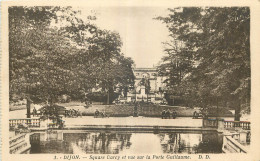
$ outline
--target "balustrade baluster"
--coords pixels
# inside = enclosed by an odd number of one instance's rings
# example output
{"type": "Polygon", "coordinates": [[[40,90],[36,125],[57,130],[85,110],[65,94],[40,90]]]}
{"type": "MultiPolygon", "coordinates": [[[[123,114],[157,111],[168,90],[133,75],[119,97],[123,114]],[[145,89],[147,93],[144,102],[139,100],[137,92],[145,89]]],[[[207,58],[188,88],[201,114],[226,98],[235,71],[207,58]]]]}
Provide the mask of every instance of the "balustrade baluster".
{"type": "Polygon", "coordinates": [[[20,124],[25,124],[29,126],[30,127],[39,127],[40,125],[40,120],[38,119],[13,119],[9,120],[9,127],[13,127],[20,124]]]}

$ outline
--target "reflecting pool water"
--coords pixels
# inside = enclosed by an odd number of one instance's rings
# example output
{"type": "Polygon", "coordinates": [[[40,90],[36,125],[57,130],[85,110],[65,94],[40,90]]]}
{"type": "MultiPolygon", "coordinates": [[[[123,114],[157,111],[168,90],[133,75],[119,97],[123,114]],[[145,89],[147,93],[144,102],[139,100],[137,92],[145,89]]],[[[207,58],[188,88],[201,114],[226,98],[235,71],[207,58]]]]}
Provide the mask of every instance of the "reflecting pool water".
{"type": "Polygon", "coordinates": [[[222,145],[223,141],[222,136],[217,133],[209,132],[180,133],[146,133],[124,132],[85,131],[86,132],[58,131],[52,131],[50,132],[35,133],[30,136],[30,140],[31,148],[30,153],[49,153],[78,154],[82,153],[89,154],[119,154],[130,153],[135,154],[140,153],[144,154],[155,153],[173,153],[171,154],[180,153],[184,153],[188,154],[197,153],[222,153],[222,145]]]}

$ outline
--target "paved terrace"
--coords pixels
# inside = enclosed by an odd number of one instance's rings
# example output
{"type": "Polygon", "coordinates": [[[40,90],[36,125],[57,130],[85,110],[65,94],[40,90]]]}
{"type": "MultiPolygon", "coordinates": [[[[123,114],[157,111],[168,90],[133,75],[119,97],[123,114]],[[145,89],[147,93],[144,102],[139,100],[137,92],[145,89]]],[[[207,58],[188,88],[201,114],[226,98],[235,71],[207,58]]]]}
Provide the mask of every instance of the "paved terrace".
{"type": "Polygon", "coordinates": [[[131,126],[135,125],[144,126],[179,126],[186,127],[184,126],[191,127],[201,127],[202,125],[202,120],[200,119],[194,119],[185,117],[181,117],[174,119],[163,119],[159,118],[139,117],[119,117],[99,118],[95,118],[92,116],[81,116],[83,117],[73,118],[63,118],[64,121],[66,126],[73,126],[92,125],[122,125],[131,126]]]}
{"type": "Polygon", "coordinates": [[[181,117],[174,119],[148,118],[150,117],[121,117],[99,118],[95,118],[92,116],[82,116],[84,117],[74,118],[62,118],[65,122],[65,129],[70,130],[118,130],[141,131],[154,131],[158,130],[163,131],[199,131],[203,130],[206,131],[210,131],[213,129],[208,129],[202,128],[202,120],[200,119],[194,119],[185,117],[181,117]]]}

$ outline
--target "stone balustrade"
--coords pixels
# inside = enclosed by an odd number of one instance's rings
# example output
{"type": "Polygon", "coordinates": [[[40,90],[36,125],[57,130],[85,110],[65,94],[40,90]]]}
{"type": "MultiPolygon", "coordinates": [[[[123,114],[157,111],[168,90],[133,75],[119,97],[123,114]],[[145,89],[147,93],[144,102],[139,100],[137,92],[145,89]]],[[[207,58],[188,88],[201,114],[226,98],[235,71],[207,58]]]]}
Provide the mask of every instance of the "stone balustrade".
{"type": "Polygon", "coordinates": [[[40,127],[40,119],[24,118],[26,119],[9,119],[9,127],[14,127],[20,125],[28,125],[30,127],[40,127]]]}
{"type": "Polygon", "coordinates": [[[234,138],[231,137],[233,136],[224,136],[223,139],[223,145],[222,149],[224,153],[247,153],[247,149],[242,145],[234,138]]]}
{"type": "Polygon", "coordinates": [[[250,130],[250,122],[246,121],[224,121],[224,125],[225,129],[240,128],[242,128],[244,130],[250,130]]]}
{"type": "Polygon", "coordinates": [[[218,120],[214,119],[203,119],[203,127],[208,128],[218,128],[218,120]]]}
{"type": "Polygon", "coordinates": [[[25,152],[29,150],[31,146],[29,140],[29,134],[23,133],[24,134],[20,134],[12,138],[10,138],[9,143],[10,151],[9,149],[10,154],[20,154],[25,152]]]}
{"type": "Polygon", "coordinates": [[[250,122],[246,121],[226,121],[222,119],[203,119],[203,127],[210,128],[219,128],[220,126],[224,126],[220,128],[229,129],[233,129],[240,128],[244,130],[250,130],[250,122]]]}

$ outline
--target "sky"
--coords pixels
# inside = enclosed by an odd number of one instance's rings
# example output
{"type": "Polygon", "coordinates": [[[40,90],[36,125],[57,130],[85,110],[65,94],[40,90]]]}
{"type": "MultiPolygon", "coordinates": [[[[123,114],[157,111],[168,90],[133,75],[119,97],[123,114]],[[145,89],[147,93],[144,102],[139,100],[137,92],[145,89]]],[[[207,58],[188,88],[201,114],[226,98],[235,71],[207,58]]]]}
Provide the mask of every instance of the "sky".
{"type": "Polygon", "coordinates": [[[85,8],[80,9],[82,15],[89,15],[90,11],[95,12],[97,18],[94,22],[100,28],[109,30],[114,31],[119,33],[123,43],[122,50],[125,56],[130,57],[134,60],[136,67],[152,67],[157,64],[161,59],[163,55],[163,46],[162,42],[165,42],[167,39],[169,34],[165,24],[158,20],[152,19],[158,16],[167,16],[167,8],[143,7],[107,7],[105,8],[85,8]]]}

